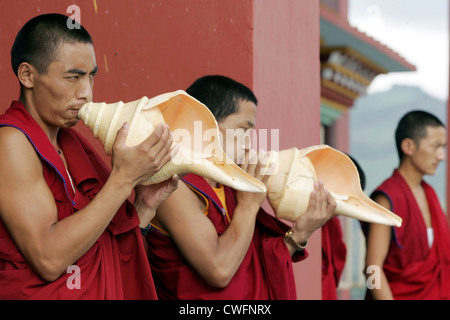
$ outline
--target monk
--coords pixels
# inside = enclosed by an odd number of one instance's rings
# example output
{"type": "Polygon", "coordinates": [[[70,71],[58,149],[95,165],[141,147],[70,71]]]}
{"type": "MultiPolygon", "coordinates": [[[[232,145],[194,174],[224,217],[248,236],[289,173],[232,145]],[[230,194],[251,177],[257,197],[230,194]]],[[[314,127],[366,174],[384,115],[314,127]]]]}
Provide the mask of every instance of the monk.
{"type": "Polygon", "coordinates": [[[137,185],[153,176],[170,158],[171,135],[167,127],[159,126],[151,136],[140,145],[132,148],[125,144],[128,128],[126,124],[118,133],[113,149],[111,171],[107,167],[87,141],[72,127],[78,122],[77,114],[82,105],[91,100],[97,67],[92,39],[83,27],[69,29],[75,23],[62,14],[46,14],[30,19],[19,32],[11,50],[12,66],[21,86],[20,100],[13,102],[4,115],[0,116],[0,223],[0,299],[157,299],[140,227],[145,231],[157,207],[177,186],[177,176],[159,185],[137,188],[135,206],[127,200],[137,185]]]}
{"type": "MultiPolygon", "coordinates": [[[[291,228],[263,210],[261,206],[266,197],[266,193],[251,193],[234,190],[215,181],[191,174],[181,179],[177,190],[159,206],[148,237],[149,245],[148,253],[159,299],[297,299],[292,263],[306,258],[308,254],[305,249],[309,236],[331,218],[336,206],[335,201],[321,183],[317,183],[310,197],[310,203],[306,213],[296,220],[291,228]]],[[[186,91],[210,108],[217,120],[223,137],[223,145],[226,152],[244,170],[266,184],[270,176],[262,174],[263,161],[251,150],[244,133],[255,127],[257,101],[252,91],[242,84],[224,76],[206,76],[198,79],[186,91]],[[232,137],[232,142],[227,139],[227,130],[237,131],[232,137]]]]}
{"type": "Polygon", "coordinates": [[[446,217],[440,205],[438,197],[432,187],[422,179],[426,175],[434,175],[439,163],[445,159],[446,135],[446,128],[436,116],[424,111],[412,111],[403,116],[399,122],[395,133],[396,145],[400,161],[399,167],[395,169],[391,177],[386,180],[373,192],[372,197],[375,201],[400,216],[403,220],[402,227],[392,227],[371,223],[368,228],[366,265],[368,272],[368,291],[373,299],[396,299],[423,300],[450,299],[450,234],[446,217]]]}

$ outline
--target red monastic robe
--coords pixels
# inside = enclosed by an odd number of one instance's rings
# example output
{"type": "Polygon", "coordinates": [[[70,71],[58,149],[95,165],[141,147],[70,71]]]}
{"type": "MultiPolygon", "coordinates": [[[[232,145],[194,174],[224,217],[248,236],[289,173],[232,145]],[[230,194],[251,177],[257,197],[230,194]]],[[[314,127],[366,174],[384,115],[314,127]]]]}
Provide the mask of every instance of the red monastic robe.
{"type": "Polygon", "coordinates": [[[343,238],[342,229],[338,217],[332,217],[322,228],[322,300],[337,300],[337,289],[342,272],[345,265],[347,249],[343,238]]]}
{"type": "MultiPolygon", "coordinates": [[[[139,220],[132,204],[127,201],[123,204],[99,239],[93,245],[79,260],[73,263],[80,269],[79,279],[75,280],[76,274],[70,269],[53,282],[46,282],[34,272],[15,244],[4,224],[0,219],[0,299],[153,299],[157,298],[139,227],[139,220]]],[[[66,157],[68,168],[78,192],[74,193],[62,160],[43,131],[20,102],[14,102],[0,119],[0,126],[9,126],[16,127],[24,133],[33,145],[43,164],[43,175],[54,196],[58,212],[58,220],[64,219],[87,205],[101,189],[109,175],[109,170],[88,142],[74,129],[59,129],[59,143],[66,157]]]]}
{"type": "Polygon", "coordinates": [[[430,249],[428,245],[426,226],[420,209],[408,185],[399,172],[395,170],[392,176],[376,189],[374,193],[381,193],[388,197],[391,204],[391,210],[402,218],[403,222],[401,227],[394,227],[394,240],[391,242],[388,255],[383,266],[384,271],[395,299],[425,300],[430,299],[450,299],[450,234],[447,219],[440,205],[438,197],[430,185],[422,181],[422,185],[426,195],[431,215],[432,225],[434,232],[434,241],[430,249]]]}
{"type": "MultiPolygon", "coordinates": [[[[289,227],[261,209],[258,213],[254,236],[247,253],[241,265],[227,287],[223,288],[215,288],[206,283],[181,255],[170,237],[163,234],[153,227],[148,235],[149,247],[149,261],[153,272],[156,288],[160,299],[191,299],[239,300],[296,299],[296,291],[292,266],[292,259],[283,239],[285,233],[289,227]]],[[[208,217],[214,225],[219,236],[225,231],[230,223],[228,219],[223,205],[214,191],[204,178],[190,173],[182,179],[195,190],[207,197],[209,204],[208,217]]],[[[235,191],[228,187],[224,187],[226,198],[226,207],[231,220],[236,204],[235,191]]],[[[302,252],[294,255],[294,261],[298,261],[307,257],[307,252],[302,252]]]]}

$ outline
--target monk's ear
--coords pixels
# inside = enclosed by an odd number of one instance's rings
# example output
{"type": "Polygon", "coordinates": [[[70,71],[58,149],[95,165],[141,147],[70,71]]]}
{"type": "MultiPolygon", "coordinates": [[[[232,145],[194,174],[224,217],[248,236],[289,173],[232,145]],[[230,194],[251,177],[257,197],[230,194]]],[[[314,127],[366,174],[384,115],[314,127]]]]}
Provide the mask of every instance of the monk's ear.
{"type": "Polygon", "coordinates": [[[19,65],[17,72],[17,76],[19,80],[23,87],[28,88],[33,88],[34,84],[35,76],[35,74],[37,71],[33,66],[26,62],[24,62],[19,65]]]}
{"type": "Polygon", "coordinates": [[[410,156],[414,153],[416,149],[416,145],[414,141],[413,140],[409,138],[406,138],[402,141],[401,146],[402,150],[405,155],[410,156]]]}

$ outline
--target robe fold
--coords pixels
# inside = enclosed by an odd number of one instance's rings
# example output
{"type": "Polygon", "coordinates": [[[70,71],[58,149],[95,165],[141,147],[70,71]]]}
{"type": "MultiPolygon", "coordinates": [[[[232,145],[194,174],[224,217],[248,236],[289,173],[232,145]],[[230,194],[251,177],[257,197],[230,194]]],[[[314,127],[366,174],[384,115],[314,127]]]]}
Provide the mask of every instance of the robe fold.
{"type": "Polygon", "coordinates": [[[383,268],[389,283],[394,299],[425,300],[450,299],[450,234],[447,219],[442,209],[436,193],[430,185],[422,181],[431,216],[431,220],[434,233],[434,243],[429,248],[425,222],[420,209],[409,186],[399,172],[395,170],[392,176],[380,185],[373,193],[372,197],[378,193],[384,194],[389,200],[391,204],[391,210],[403,219],[402,227],[394,227],[393,237],[383,268]]]}
{"type": "MultiPolygon", "coordinates": [[[[73,264],[79,268],[79,278],[75,280],[76,274],[70,269],[53,282],[46,282],[35,273],[15,244],[4,223],[0,220],[0,299],[153,299],[157,298],[139,227],[139,220],[132,204],[127,200],[119,209],[107,228],[89,250],[73,264]]],[[[23,132],[35,149],[43,165],[43,175],[54,197],[58,212],[58,222],[84,208],[96,195],[101,190],[109,175],[109,170],[96,152],[82,136],[75,129],[60,129],[58,141],[65,155],[69,171],[76,189],[75,193],[62,160],[43,131],[21,103],[14,101],[5,114],[0,116],[0,126],[12,126],[23,132]]]]}
{"type": "Polygon", "coordinates": [[[322,300],[337,300],[337,289],[341,275],[345,265],[347,249],[346,245],[343,239],[342,229],[338,217],[332,217],[322,228],[322,300]]]}
{"type": "MultiPolygon", "coordinates": [[[[296,299],[296,292],[292,261],[299,261],[307,257],[307,251],[296,253],[292,259],[282,237],[289,227],[262,209],[258,213],[254,236],[247,252],[239,268],[227,287],[223,288],[212,287],[186,262],[174,244],[170,236],[165,235],[153,227],[148,236],[149,245],[148,254],[159,299],[204,300],[214,299],[219,300],[229,299],[237,300],[296,299]]],[[[233,213],[237,203],[234,189],[224,186],[226,201],[225,207],[221,202],[212,188],[204,178],[190,173],[182,179],[196,192],[206,197],[209,205],[207,216],[214,225],[219,236],[225,232],[230,222],[227,215],[232,219],[233,213]]]]}

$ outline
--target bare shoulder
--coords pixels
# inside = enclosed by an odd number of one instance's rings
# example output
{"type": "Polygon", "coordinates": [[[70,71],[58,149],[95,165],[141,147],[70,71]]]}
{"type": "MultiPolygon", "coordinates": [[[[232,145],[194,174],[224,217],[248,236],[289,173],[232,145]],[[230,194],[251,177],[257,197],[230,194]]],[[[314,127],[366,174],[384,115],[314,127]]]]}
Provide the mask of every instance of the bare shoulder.
{"type": "Polygon", "coordinates": [[[204,211],[206,207],[205,201],[198,196],[192,189],[190,189],[186,183],[181,180],[180,179],[177,190],[174,191],[168,199],[161,204],[157,210],[156,218],[159,224],[167,230],[173,229],[177,225],[182,222],[185,223],[190,223],[195,217],[204,218],[204,211]]]}
{"type": "Polygon", "coordinates": [[[18,129],[14,127],[6,126],[2,126],[4,127],[0,127],[0,149],[2,152],[2,154],[6,154],[4,152],[14,153],[14,151],[21,151],[21,148],[26,148],[24,149],[33,150],[32,146],[30,142],[23,132],[18,129]]]}
{"type": "Polygon", "coordinates": [[[391,210],[391,204],[387,196],[384,194],[380,192],[379,192],[374,195],[373,200],[382,206],[389,210],[391,210]]]}
{"type": "MultiPolygon", "coordinates": [[[[12,216],[16,216],[25,209],[23,206],[33,200],[42,199],[42,192],[48,189],[42,174],[42,165],[34,148],[26,136],[18,129],[11,127],[0,127],[0,163],[0,213],[4,218],[8,213],[12,216]]],[[[37,207],[36,203],[31,207],[37,207]]]]}
{"type": "MultiPolygon", "coordinates": [[[[367,238],[368,238],[368,250],[370,257],[374,251],[376,253],[375,257],[382,257],[383,259],[380,263],[383,261],[386,256],[389,245],[391,239],[392,227],[387,225],[372,223],[370,223],[369,226],[367,238]]],[[[388,198],[385,194],[381,193],[376,193],[373,198],[375,202],[389,210],[391,210],[391,204],[388,198]]]]}
{"type": "MultiPolygon", "coordinates": [[[[3,154],[0,158],[0,173],[2,177],[13,174],[16,169],[23,173],[30,174],[33,172],[40,173],[41,171],[41,165],[36,152],[33,146],[23,132],[13,127],[4,126],[6,127],[0,127],[0,154],[3,154]]],[[[13,177],[20,178],[21,175],[16,176],[13,177]]]]}
{"type": "Polygon", "coordinates": [[[14,127],[8,126],[0,126],[0,143],[4,144],[8,142],[11,142],[17,139],[26,139],[26,136],[18,129],[14,127]]]}

